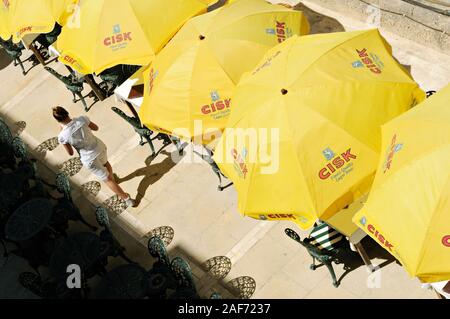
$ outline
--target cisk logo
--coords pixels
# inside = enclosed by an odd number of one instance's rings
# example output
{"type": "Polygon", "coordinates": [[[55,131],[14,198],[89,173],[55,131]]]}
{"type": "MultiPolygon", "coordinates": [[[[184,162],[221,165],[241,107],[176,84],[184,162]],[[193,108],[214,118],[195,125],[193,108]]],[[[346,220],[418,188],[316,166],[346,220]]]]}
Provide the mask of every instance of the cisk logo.
{"type": "Polygon", "coordinates": [[[326,148],[326,149],[322,151],[323,154],[327,161],[328,161],[332,160],[335,156],[335,154],[330,148],[326,148]]]}
{"type": "Polygon", "coordinates": [[[241,154],[235,149],[234,148],[231,150],[231,154],[233,158],[234,162],[234,166],[235,170],[241,178],[245,179],[248,172],[248,169],[245,160],[247,156],[247,149],[244,147],[242,150],[241,154]]]}
{"type": "Polygon", "coordinates": [[[63,60],[72,65],[76,63],[77,61],[77,60],[67,55],[64,55],[63,60]]]}
{"type": "Polygon", "coordinates": [[[322,152],[326,160],[329,161],[324,167],[320,169],[318,175],[320,179],[325,180],[332,176],[339,169],[344,167],[348,163],[357,158],[357,156],[351,153],[351,147],[347,151],[336,156],[336,155],[329,147],[322,151],[322,152]]]}
{"type": "Polygon", "coordinates": [[[386,152],[386,158],[383,167],[384,168],[383,173],[386,173],[391,167],[392,162],[395,155],[398,152],[403,148],[403,143],[397,143],[397,136],[395,133],[392,139],[391,143],[386,152]]]}
{"type": "Polygon", "coordinates": [[[32,32],[33,27],[31,26],[27,26],[22,28],[16,33],[18,37],[19,37],[26,32],[32,32]]]}
{"type": "Polygon", "coordinates": [[[294,214],[268,214],[267,217],[273,219],[291,219],[295,220],[296,218],[294,214]]]}
{"type": "Polygon", "coordinates": [[[105,38],[103,41],[103,44],[108,47],[124,42],[128,42],[132,41],[131,34],[131,32],[121,32],[121,29],[119,24],[113,26],[113,35],[105,38]]]}
{"type": "Polygon", "coordinates": [[[225,99],[221,99],[217,91],[214,91],[210,93],[211,101],[212,103],[205,105],[201,107],[201,112],[206,115],[212,113],[218,112],[229,108],[231,104],[231,98],[225,99]]]}
{"type": "Polygon", "coordinates": [[[368,53],[366,48],[365,48],[361,50],[356,49],[357,55],[358,53],[359,60],[352,62],[352,67],[355,68],[361,68],[365,66],[366,67],[372,72],[375,74],[381,74],[384,67],[384,65],[380,59],[377,55],[372,53],[368,53]]]}
{"type": "Polygon", "coordinates": [[[271,214],[264,215],[260,214],[258,217],[259,220],[267,221],[268,220],[289,220],[298,221],[302,223],[308,223],[309,220],[305,217],[298,215],[289,213],[285,213],[283,214],[279,213],[275,214],[273,213],[271,214]]]}
{"type": "Polygon", "coordinates": [[[158,71],[151,68],[149,75],[149,93],[151,93],[153,89],[154,85],[154,81],[155,81],[159,73],[158,71]]]}
{"type": "Polygon", "coordinates": [[[375,226],[369,223],[368,225],[366,218],[367,217],[362,217],[360,220],[360,224],[364,226],[367,230],[370,233],[386,248],[390,250],[388,251],[393,251],[392,248],[393,248],[393,244],[390,243],[385,237],[385,236],[380,233],[375,227],[375,226]]]}
{"type": "Polygon", "coordinates": [[[270,28],[266,29],[266,34],[271,34],[276,36],[279,43],[283,42],[284,41],[288,38],[292,36],[292,34],[293,34],[291,29],[287,27],[285,22],[282,22],[276,21],[276,25],[275,28],[270,28]]]}

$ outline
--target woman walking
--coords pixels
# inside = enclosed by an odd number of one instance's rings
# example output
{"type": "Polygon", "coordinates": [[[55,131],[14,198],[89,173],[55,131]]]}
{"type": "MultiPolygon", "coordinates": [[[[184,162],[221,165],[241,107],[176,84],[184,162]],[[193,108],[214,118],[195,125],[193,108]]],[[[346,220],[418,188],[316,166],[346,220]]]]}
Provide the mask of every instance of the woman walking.
{"type": "Polygon", "coordinates": [[[82,164],[87,168],[102,181],[116,194],[126,202],[127,206],[135,206],[135,201],[131,199],[129,194],[124,192],[122,188],[118,185],[113,176],[112,168],[107,158],[107,149],[105,144],[91,132],[96,131],[100,128],[86,116],[71,118],[67,110],[60,106],[58,106],[53,109],[53,117],[57,120],[61,127],[61,131],[58,136],[58,140],[65,148],[69,155],[74,155],[73,147],[79,153],[82,164]]]}

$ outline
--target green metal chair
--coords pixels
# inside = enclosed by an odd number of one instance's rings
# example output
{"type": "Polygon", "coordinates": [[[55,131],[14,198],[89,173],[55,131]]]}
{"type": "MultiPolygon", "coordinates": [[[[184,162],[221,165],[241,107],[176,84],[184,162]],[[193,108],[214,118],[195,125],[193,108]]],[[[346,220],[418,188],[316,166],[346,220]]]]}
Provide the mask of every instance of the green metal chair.
{"type": "Polygon", "coordinates": [[[4,120],[0,118],[0,142],[3,143],[10,144],[12,141],[13,137],[11,132],[8,126],[4,120]]]}
{"type": "Polygon", "coordinates": [[[54,188],[55,186],[43,180],[38,173],[37,162],[35,159],[31,159],[28,155],[27,149],[22,139],[18,137],[14,137],[12,141],[12,146],[13,152],[16,158],[19,159],[18,168],[17,173],[25,178],[25,177],[34,181],[36,186],[28,189],[28,193],[29,197],[46,197],[47,193],[44,187],[44,185],[54,188]]]}
{"type": "Polygon", "coordinates": [[[149,239],[148,244],[148,249],[149,253],[152,257],[157,258],[157,262],[162,264],[166,266],[170,266],[170,261],[164,243],[159,237],[155,236],[154,236],[149,239]]]}
{"type": "Polygon", "coordinates": [[[59,198],[57,203],[54,208],[55,221],[57,220],[61,221],[61,228],[63,235],[66,228],[67,228],[65,223],[63,223],[64,219],[68,221],[79,221],[93,231],[97,231],[97,227],[88,223],[84,218],[81,213],[78,207],[74,203],[71,196],[71,187],[70,183],[69,178],[66,173],[62,172],[57,174],[55,182],[56,184],[56,189],[64,196],[61,198],[59,198]]]}
{"type": "Polygon", "coordinates": [[[214,173],[215,173],[219,180],[218,190],[221,191],[233,185],[233,182],[229,182],[229,183],[223,186],[222,185],[222,177],[226,179],[226,177],[221,171],[217,164],[213,159],[213,151],[212,151],[206,147],[203,148],[206,152],[206,154],[200,153],[194,150],[193,152],[202,158],[203,160],[209,164],[214,173]]]}
{"type": "Polygon", "coordinates": [[[46,181],[39,175],[39,171],[37,165],[37,160],[29,157],[28,151],[23,141],[20,137],[14,137],[12,140],[11,145],[14,155],[19,160],[18,169],[24,171],[29,171],[30,176],[29,178],[34,180],[36,184],[33,189],[34,193],[29,195],[37,195],[46,197],[48,195],[44,187],[44,185],[52,189],[58,188],[54,185],[46,181]]]}
{"type": "Polygon", "coordinates": [[[176,292],[169,296],[169,299],[200,299],[197,293],[192,272],[190,267],[188,263],[184,259],[180,257],[175,257],[171,262],[171,267],[173,274],[174,272],[175,277],[178,282],[178,286],[176,292]]]}
{"type": "Polygon", "coordinates": [[[55,182],[57,191],[64,195],[64,198],[70,201],[72,201],[71,194],[71,188],[69,179],[66,173],[62,172],[61,172],[56,175],[55,182]]]}
{"type": "Polygon", "coordinates": [[[43,299],[80,299],[83,297],[81,293],[81,289],[72,289],[68,288],[65,281],[57,281],[50,279],[42,280],[40,276],[34,273],[30,272],[23,272],[19,274],[18,280],[21,285],[30,291],[37,296],[43,299]]]}
{"type": "Polygon", "coordinates": [[[139,118],[134,116],[130,116],[126,115],[123,111],[116,107],[111,107],[112,111],[114,112],[131,125],[140,138],[140,146],[148,144],[152,152],[151,156],[154,156],[161,151],[161,149],[170,144],[173,143],[177,148],[179,155],[183,155],[183,149],[178,138],[174,136],[170,136],[166,134],[161,133],[153,134],[154,132],[142,124],[139,118]],[[163,140],[163,147],[156,153],[155,148],[153,142],[155,140],[163,140]]]}
{"type": "Polygon", "coordinates": [[[147,142],[150,147],[153,156],[156,154],[154,145],[152,137],[153,131],[149,129],[144,126],[142,126],[141,121],[137,118],[133,116],[133,117],[126,115],[123,111],[116,107],[112,107],[112,111],[114,112],[130,124],[134,128],[135,132],[139,135],[140,139],[140,143],[141,147],[143,145],[147,142]],[[146,142],[144,142],[144,138],[145,140],[146,142]]]}
{"type": "Polygon", "coordinates": [[[123,83],[142,66],[119,64],[103,71],[97,75],[103,80],[99,85],[105,93],[107,97],[108,96],[112,95],[115,89],[123,83]]]}
{"type": "Polygon", "coordinates": [[[75,103],[81,101],[85,111],[88,112],[91,106],[87,105],[85,98],[89,96],[89,94],[85,96],[83,95],[84,85],[83,87],[84,82],[84,78],[79,78],[72,72],[68,75],[64,76],[53,69],[49,67],[45,66],[44,69],[62,82],[66,87],[72,94],[73,98],[72,102],[75,103]]]}
{"type": "Polygon", "coordinates": [[[7,168],[14,170],[15,166],[16,166],[16,162],[13,151],[12,146],[13,137],[7,124],[0,118],[0,167],[7,168]]]}
{"type": "Polygon", "coordinates": [[[129,259],[125,254],[125,247],[122,246],[113,234],[110,223],[107,209],[102,206],[98,206],[95,211],[96,218],[98,224],[104,228],[100,233],[100,237],[103,242],[107,242],[109,245],[109,250],[106,255],[115,257],[119,256],[123,259],[129,263],[136,263],[129,259]]]}
{"type": "Polygon", "coordinates": [[[297,232],[289,228],[285,228],[286,235],[300,244],[305,247],[313,259],[313,262],[309,269],[314,270],[322,264],[326,266],[329,271],[332,278],[333,286],[338,287],[339,285],[331,262],[339,263],[338,256],[345,242],[344,236],[329,226],[325,223],[320,223],[315,226],[308,237],[302,240],[301,239],[297,232]],[[321,263],[318,265],[314,264],[317,259],[321,263]]]}
{"type": "Polygon", "coordinates": [[[34,55],[32,55],[28,58],[25,60],[21,60],[22,52],[25,49],[21,42],[17,43],[19,44],[14,44],[11,39],[6,41],[0,38],[0,44],[6,52],[14,62],[14,66],[20,65],[19,66],[21,67],[23,75],[24,75],[28,74],[24,67],[23,63],[29,60],[33,61],[33,66],[37,65],[39,63],[34,57],[34,55]]]}
{"type": "Polygon", "coordinates": [[[180,285],[195,290],[195,285],[191,269],[189,265],[183,258],[179,257],[175,257],[171,262],[171,266],[172,270],[175,274],[175,275],[178,280],[180,285]]]}
{"type": "Polygon", "coordinates": [[[147,272],[148,284],[148,289],[147,294],[149,298],[166,299],[167,297],[167,291],[170,289],[175,290],[177,286],[177,281],[170,266],[170,261],[163,240],[157,236],[152,236],[148,242],[148,250],[151,256],[157,259],[150,270],[147,272]]]}

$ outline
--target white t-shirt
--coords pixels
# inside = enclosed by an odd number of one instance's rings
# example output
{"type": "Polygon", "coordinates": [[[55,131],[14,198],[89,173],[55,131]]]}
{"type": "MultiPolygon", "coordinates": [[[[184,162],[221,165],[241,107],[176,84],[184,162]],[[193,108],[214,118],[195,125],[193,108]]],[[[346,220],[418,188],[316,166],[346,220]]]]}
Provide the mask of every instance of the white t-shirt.
{"type": "Polygon", "coordinates": [[[87,116],[81,116],[72,119],[72,121],[66,124],[58,136],[58,140],[60,144],[70,144],[76,149],[80,156],[81,163],[88,165],[94,161],[101,153],[106,151],[106,146],[102,141],[93,135],[92,130],[87,126],[91,123],[87,116]]]}

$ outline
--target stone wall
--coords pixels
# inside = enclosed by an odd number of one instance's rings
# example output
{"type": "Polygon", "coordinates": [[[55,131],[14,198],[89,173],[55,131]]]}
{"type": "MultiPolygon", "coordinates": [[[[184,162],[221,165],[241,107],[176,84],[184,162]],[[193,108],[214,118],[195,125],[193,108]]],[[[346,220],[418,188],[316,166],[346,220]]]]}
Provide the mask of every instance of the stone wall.
{"type": "Polygon", "coordinates": [[[341,13],[361,21],[374,25],[374,27],[379,26],[391,32],[433,48],[450,55],[450,0],[311,0],[307,2],[313,2],[316,4],[341,13]],[[432,10],[433,9],[440,11],[440,13],[432,10]]]}

